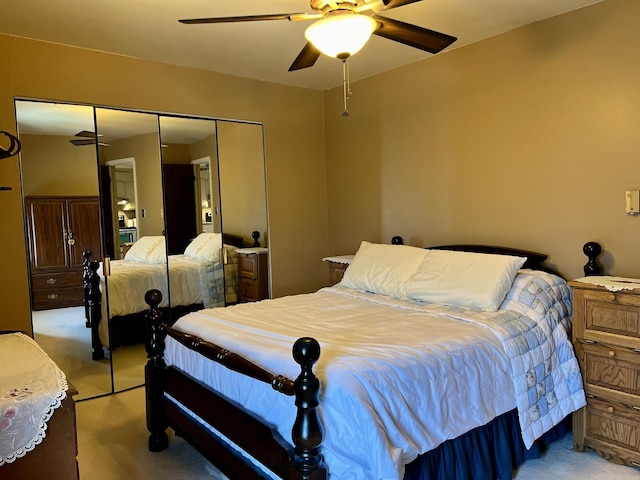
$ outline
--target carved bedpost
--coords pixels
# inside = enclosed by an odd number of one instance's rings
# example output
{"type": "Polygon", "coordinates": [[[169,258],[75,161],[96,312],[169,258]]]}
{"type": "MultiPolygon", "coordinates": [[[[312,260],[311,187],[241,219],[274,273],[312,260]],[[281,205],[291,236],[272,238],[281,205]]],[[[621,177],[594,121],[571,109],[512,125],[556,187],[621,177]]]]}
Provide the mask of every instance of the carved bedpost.
{"type": "Polygon", "coordinates": [[[162,300],[161,291],[153,289],[148,291],[145,295],[145,302],[149,305],[150,309],[145,318],[147,327],[147,338],[145,346],[148,360],[145,367],[146,410],[147,420],[147,428],[150,433],[148,444],[149,450],[153,452],[161,451],[167,448],[169,441],[166,431],[168,424],[164,417],[162,404],[164,393],[164,375],[166,368],[164,357],[165,339],[166,335],[162,321],[163,316],[158,307],[162,300]]]}
{"type": "Polygon", "coordinates": [[[297,339],[293,347],[293,356],[295,360],[301,367],[301,373],[294,382],[295,402],[297,409],[297,414],[292,430],[292,438],[294,445],[294,464],[304,480],[326,480],[326,471],[320,449],[323,437],[323,429],[318,413],[320,382],[311,369],[318,360],[320,355],[320,345],[315,339],[308,337],[297,339]]]}
{"type": "Polygon", "coordinates": [[[597,258],[602,251],[601,245],[596,242],[589,242],[584,245],[583,249],[583,253],[588,257],[588,261],[586,265],[585,263],[584,270],[585,276],[596,276],[602,274],[602,267],[598,263],[597,258]]]}
{"type": "Polygon", "coordinates": [[[88,265],[88,285],[87,300],[88,322],[91,327],[92,357],[93,360],[99,360],[104,359],[104,352],[102,343],[99,334],[99,326],[102,318],[100,280],[100,276],[97,272],[99,267],[99,263],[95,261],[90,261],[88,265]]]}
{"type": "Polygon", "coordinates": [[[91,272],[89,266],[91,259],[91,253],[89,250],[85,250],[82,255],[84,259],[83,262],[82,276],[83,278],[84,300],[85,315],[86,323],[86,327],[90,329],[91,325],[89,307],[89,302],[90,282],[91,272]]]}

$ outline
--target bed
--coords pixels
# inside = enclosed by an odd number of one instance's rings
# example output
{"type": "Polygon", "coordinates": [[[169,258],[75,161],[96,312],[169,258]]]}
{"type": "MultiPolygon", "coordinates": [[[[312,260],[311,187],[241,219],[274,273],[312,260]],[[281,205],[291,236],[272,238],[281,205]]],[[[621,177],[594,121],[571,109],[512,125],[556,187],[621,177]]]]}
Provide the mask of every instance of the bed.
{"type": "Polygon", "coordinates": [[[512,469],[537,452],[541,442],[552,440],[585,402],[580,373],[570,339],[571,290],[563,279],[542,265],[545,255],[519,250],[470,245],[422,249],[401,245],[362,243],[340,284],[311,293],[222,308],[206,309],[186,315],[169,328],[156,306],[162,299],[159,291],[149,291],[145,298],[150,307],[146,375],[147,422],[150,451],[160,451],[168,446],[168,427],[191,443],[228,478],[339,479],[511,478],[512,469]]]}
{"type": "Polygon", "coordinates": [[[163,293],[163,301],[159,306],[167,311],[170,307],[173,317],[177,318],[185,312],[235,303],[237,299],[237,249],[243,245],[242,237],[216,233],[202,233],[190,242],[183,254],[167,256],[164,236],[143,236],[126,253],[124,259],[105,262],[91,262],[90,252],[85,252],[85,265],[83,273],[85,289],[85,307],[87,327],[92,328],[93,359],[104,358],[104,348],[114,348],[122,344],[143,343],[145,339],[144,312],[149,308],[144,302],[144,293],[150,289],[157,289],[163,293]],[[101,320],[109,318],[109,322],[101,320]]]}

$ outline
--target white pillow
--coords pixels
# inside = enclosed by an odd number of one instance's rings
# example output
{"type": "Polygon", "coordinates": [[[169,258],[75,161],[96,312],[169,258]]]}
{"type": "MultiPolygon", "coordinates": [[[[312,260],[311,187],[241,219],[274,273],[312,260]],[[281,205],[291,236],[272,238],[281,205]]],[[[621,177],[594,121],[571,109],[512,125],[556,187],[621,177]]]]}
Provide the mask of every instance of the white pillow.
{"type": "Polygon", "coordinates": [[[426,250],[427,254],[421,264],[405,285],[406,298],[422,301],[467,307],[487,311],[496,311],[508,293],[519,269],[527,258],[503,255],[441,250],[426,250]]]}
{"type": "Polygon", "coordinates": [[[196,259],[197,252],[210,237],[211,233],[201,233],[189,243],[184,252],[184,254],[192,257],[196,259]]]}
{"type": "Polygon", "coordinates": [[[404,284],[417,269],[426,254],[426,250],[416,247],[401,245],[375,244],[363,241],[353,260],[346,270],[340,285],[346,287],[391,296],[397,298],[404,298],[404,284]]]}
{"type": "Polygon", "coordinates": [[[206,262],[211,262],[216,260],[219,256],[220,250],[222,247],[222,237],[220,233],[200,233],[187,247],[184,253],[188,256],[206,262]]]}
{"type": "Polygon", "coordinates": [[[146,263],[166,263],[166,251],[164,237],[162,236],[143,236],[131,246],[125,255],[125,260],[136,261],[146,263]]]}

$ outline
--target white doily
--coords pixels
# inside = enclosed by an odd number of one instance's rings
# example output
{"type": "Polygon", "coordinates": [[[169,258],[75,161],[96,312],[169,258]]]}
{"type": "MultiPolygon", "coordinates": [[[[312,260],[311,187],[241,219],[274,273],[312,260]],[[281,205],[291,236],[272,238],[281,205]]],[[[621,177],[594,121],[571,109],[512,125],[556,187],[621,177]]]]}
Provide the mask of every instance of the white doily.
{"type": "Polygon", "coordinates": [[[640,279],[609,276],[588,276],[575,280],[584,283],[588,283],[604,287],[605,288],[610,291],[615,292],[623,290],[629,290],[640,289],[640,279]]]}
{"type": "Polygon", "coordinates": [[[42,442],[46,435],[47,423],[55,411],[67,396],[68,384],[65,375],[33,339],[21,333],[0,334],[0,363],[3,367],[0,379],[0,465],[13,462],[17,459],[24,456],[42,442]]]}

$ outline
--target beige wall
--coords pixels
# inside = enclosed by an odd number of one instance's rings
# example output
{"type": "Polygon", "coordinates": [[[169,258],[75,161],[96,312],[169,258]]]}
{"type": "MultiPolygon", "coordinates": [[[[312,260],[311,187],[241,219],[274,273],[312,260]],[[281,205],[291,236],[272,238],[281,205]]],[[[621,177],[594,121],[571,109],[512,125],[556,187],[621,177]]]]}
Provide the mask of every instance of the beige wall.
{"type": "Polygon", "coordinates": [[[325,93],[325,102],[330,254],[345,254],[356,250],[361,240],[388,242],[394,234],[403,236],[406,243],[418,246],[451,243],[478,243],[507,245],[548,253],[550,262],[568,277],[582,276],[586,258],[581,251],[585,241],[599,241],[606,251],[600,258],[609,274],[640,277],[640,217],[629,217],[624,211],[624,191],[640,187],[640,3],[636,0],[609,0],[542,22],[352,84],[351,117],[342,117],[341,87],[325,93]]]}
{"type": "Polygon", "coordinates": [[[64,196],[68,195],[81,196],[98,196],[99,192],[97,176],[98,172],[96,160],[95,150],[92,146],[84,147],[78,147],[71,144],[67,138],[48,135],[20,135],[22,147],[21,153],[22,165],[22,184],[24,196],[37,195],[64,196]]]}
{"type": "MultiPolygon", "coordinates": [[[[327,254],[326,180],[324,147],[323,96],[321,92],[172,66],[131,58],[0,35],[0,49],[3,53],[3,65],[11,65],[3,71],[0,86],[0,129],[15,133],[14,97],[55,100],[176,113],[238,119],[264,122],[270,218],[270,239],[274,296],[313,290],[326,283],[327,271],[320,259],[327,254]]],[[[13,187],[12,191],[0,193],[0,217],[3,223],[0,233],[0,329],[19,328],[30,330],[28,285],[18,158],[0,161],[0,185],[13,187]]]]}

